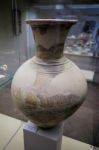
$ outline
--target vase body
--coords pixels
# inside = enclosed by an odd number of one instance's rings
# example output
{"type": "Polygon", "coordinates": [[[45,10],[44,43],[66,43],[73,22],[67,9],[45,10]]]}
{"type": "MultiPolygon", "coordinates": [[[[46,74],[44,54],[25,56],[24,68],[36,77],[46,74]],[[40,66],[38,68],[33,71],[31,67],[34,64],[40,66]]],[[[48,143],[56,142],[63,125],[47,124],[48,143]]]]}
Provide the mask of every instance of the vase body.
{"type": "Polygon", "coordinates": [[[11,90],[12,96],[16,103],[18,107],[29,119],[40,127],[44,128],[48,128],[52,127],[56,125],[60,122],[64,120],[74,113],[80,106],[84,100],[85,96],[86,96],[87,86],[86,81],[83,75],[80,70],[74,63],[63,56],[63,50],[65,38],[68,30],[73,23],[74,22],[70,22],[58,20],[59,21],[51,20],[42,20],[38,19],[40,20],[30,20],[26,21],[31,25],[33,31],[37,49],[36,56],[30,59],[23,64],[17,71],[13,79],[12,84],[11,90]]]}

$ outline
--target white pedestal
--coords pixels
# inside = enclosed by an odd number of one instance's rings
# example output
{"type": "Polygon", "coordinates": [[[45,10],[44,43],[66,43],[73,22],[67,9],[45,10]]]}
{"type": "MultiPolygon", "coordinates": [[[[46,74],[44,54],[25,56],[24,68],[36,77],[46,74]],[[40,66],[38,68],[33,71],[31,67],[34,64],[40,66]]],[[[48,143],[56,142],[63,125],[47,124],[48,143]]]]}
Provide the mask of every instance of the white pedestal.
{"type": "Polygon", "coordinates": [[[23,127],[24,139],[24,144],[25,150],[61,150],[62,137],[63,131],[63,123],[60,124],[53,128],[49,129],[43,129],[39,128],[34,124],[30,122],[26,122],[28,123],[25,123],[23,127]]]}

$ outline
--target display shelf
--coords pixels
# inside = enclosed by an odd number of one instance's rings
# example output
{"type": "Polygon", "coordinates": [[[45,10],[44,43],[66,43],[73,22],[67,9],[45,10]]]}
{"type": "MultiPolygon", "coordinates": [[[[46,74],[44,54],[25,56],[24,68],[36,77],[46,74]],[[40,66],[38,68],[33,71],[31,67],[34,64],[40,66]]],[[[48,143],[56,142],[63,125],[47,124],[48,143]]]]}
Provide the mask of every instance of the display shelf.
{"type": "Polygon", "coordinates": [[[0,114],[0,150],[1,150],[5,149],[7,145],[11,140],[12,138],[16,133],[20,127],[22,123],[21,121],[7,116],[2,114],[0,114]]]}
{"type": "MultiPolygon", "coordinates": [[[[19,149],[20,150],[24,150],[23,131],[23,124],[25,124],[21,121],[7,116],[2,114],[0,114],[0,150],[15,150],[19,149]]],[[[94,147],[90,145],[73,139],[63,136],[62,141],[62,146],[61,150],[75,150],[73,149],[78,150],[93,150],[94,148],[94,147]]],[[[95,150],[99,150],[99,148],[97,147],[95,147],[95,150]]]]}

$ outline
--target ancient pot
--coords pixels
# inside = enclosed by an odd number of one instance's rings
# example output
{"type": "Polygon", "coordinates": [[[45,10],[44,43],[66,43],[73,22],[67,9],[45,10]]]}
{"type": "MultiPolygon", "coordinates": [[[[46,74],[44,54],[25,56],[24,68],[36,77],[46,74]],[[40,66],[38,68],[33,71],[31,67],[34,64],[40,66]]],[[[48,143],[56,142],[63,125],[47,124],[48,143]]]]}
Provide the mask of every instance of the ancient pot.
{"type": "Polygon", "coordinates": [[[33,19],[31,20],[27,20],[26,22],[31,25],[32,30],[34,34],[34,37],[37,49],[36,56],[32,58],[27,61],[19,68],[15,74],[14,78],[13,78],[11,90],[12,96],[16,103],[18,108],[24,113],[27,118],[36,124],[40,127],[44,128],[48,128],[52,127],[56,125],[60,122],[64,120],[74,113],[80,106],[84,100],[85,96],[86,96],[87,86],[86,81],[82,73],[78,67],[71,61],[65,57],[64,57],[63,53],[64,43],[66,36],[67,33],[70,27],[74,24],[74,20],[51,19],[33,19]]]}

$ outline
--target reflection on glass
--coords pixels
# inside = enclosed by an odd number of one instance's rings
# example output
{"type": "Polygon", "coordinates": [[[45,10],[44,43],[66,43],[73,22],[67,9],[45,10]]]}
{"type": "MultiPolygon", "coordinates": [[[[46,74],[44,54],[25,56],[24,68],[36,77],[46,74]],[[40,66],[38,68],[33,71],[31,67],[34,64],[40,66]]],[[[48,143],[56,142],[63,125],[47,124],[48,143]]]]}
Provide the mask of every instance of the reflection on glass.
{"type": "Polygon", "coordinates": [[[4,80],[9,77],[8,68],[9,67],[5,64],[1,66],[0,67],[0,81],[3,80],[4,80]]]}
{"type": "MultiPolygon", "coordinates": [[[[98,27],[99,29],[98,25],[97,20],[87,20],[84,22],[84,26],[82,26],[80,33],[77,33],[75,37],[74,35],[68,37],[66,40],[65,47],[66,51],[70,53],[70,52],[74,54],[78,54],[83,55],[83,54],[89,56],[98,56],[99,51],[97,38],[98,36],[98,27]]],[[[79,24],[77,27],[79,28],[79,24]]],[[[77,31],[77,28],[76,29],[77,31]]]]}
{"type": "Polygon", "coordinates": [[[82,33],[81,33],[77,36],[74,35],[67,37],[65,45],[65,48],[67,52],[74,53],[75,52],[76,53],[88,55],[88,54],[92,53],[92,49],[95,45],[95,43],[93,39],[91,34],[88,34],[84,32],[82,33]]]}

